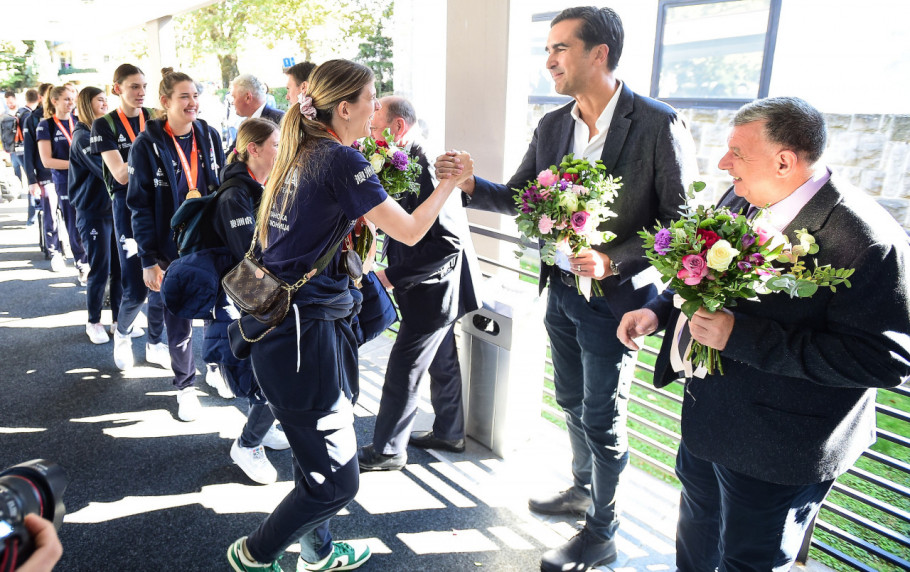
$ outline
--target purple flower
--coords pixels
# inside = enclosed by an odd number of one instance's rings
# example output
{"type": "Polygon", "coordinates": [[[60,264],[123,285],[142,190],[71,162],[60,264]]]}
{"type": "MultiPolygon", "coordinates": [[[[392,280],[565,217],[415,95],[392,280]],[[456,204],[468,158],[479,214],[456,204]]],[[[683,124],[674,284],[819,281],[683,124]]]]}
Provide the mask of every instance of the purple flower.
{"type": "Polygon", "coordinates": [[[564,191],[569,185],[569,184],[566,180],[562,180],[561,182],[560,180],[559,186],[560,190],[564,191]]]}
{"type": "Polygon", "coordinates": [[[589,231],[589,224],[590,214],[585,211],[580,211],[572,214],[570,221],[573,231],[579,234],[583,234],[589,231]]]}
{"type": "Polygon", "coordinates": [[[392,166],[401,171],[407,170],[409,159],[406,153],[399,151],[395,151],[391,158],[391,162],[392,166]]]}
{"type": "Polygon", "coordinates": [[[523,200],[522,205],[520,209],[522,213],[526,214],[530,213],[532,209],[531,208],[526,201],[523,200]]]}
{"type": "Polygon", "coordinates": [[[752,265],[748,262],[744,261],[741,261],[737,262],[737,267],[738,267],[740,271],[745,272],[743,273],[748,272],[752,269],[752,265]]]}
{"type": "Polygon", "coordinates": [[[741,243],[744,248],[748,248],[755,244],[755,237],[750,234],[744,234],[741,238],[741,243]]]}
{"type": "Polygon", "coordinates": [[[663,228],[657,232],[654,238],[654,248],[657,253],[661,255],[666,255],[670,248],[671,238],[671,234],[668,229],[663,228]]]}
{"type": "Polygon", "coordinates": [[[765,261],[764,257],[758,253],[754,253],[748,256],[748,260],[752,265],[757,266],[761,266],[765,261]]]}

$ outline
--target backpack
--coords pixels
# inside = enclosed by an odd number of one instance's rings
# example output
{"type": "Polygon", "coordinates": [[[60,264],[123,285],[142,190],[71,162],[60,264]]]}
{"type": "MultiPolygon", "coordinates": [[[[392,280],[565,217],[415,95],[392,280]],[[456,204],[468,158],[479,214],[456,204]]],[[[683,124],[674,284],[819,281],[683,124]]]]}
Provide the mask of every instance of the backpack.
{"type": "Polygon", "coordinates": [[[212,223],[218,198],[222,190],[227,188],[241,179],[238,175],[223,182],[215,193],[185,200],[174,214],[171,220],[171,227],[174,234],[174,240],[180,257],[208,248],[220,246],[212,223]]]}

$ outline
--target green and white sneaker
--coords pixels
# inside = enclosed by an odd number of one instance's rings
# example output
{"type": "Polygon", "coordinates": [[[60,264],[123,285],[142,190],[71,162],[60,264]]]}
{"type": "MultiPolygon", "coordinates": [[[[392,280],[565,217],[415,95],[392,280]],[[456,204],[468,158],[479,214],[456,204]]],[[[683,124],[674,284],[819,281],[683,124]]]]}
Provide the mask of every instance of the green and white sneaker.
{"type": "Polygon", "coordinates": [[[277,561],[267,564],[257,562],[246,556],[243,548],[247,537],[242,537],[233,543],[227,550],[227,558],[233,570],[237,572],[283,572],[277,561]]]}
{"type": "Polygon", "coordinates": [[[342,542],[333,542],[333,552],[321,561],[314,563],[309,563],[301,558],[298,559],[297,572],[307,572],[331,570],[352,570],[358,568],[362,565],[370,558],[371,554],[369,547],[365,543],[359,542],[352,543],[342,542]]]}

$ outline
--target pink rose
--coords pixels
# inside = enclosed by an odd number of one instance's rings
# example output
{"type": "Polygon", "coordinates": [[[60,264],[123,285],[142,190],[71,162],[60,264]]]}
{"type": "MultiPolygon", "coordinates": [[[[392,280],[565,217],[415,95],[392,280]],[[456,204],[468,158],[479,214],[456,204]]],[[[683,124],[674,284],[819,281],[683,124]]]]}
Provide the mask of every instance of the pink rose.
{"type": "Polygon", "coordinates": [[[554,222],[551,218],[546,215],[542,215],[540,220],[538,224],[538,228],[541,234],[545,235],[550,233],[554,226],[554,222]]]}
{"type": "Polygon", "coordinates": [[[590,214],[585,211],[579,211],[572,214],[570,222],[573,230],[576,234],[585,234],[589,229],[590,214]]]}
{"type": "Polygon", "coordinates": [[[682,258],[683,269],[678,272],[677,277],[684,280],[685,284],[690,285],[698,285],[708,273],[708,268],[705,259],[699,255],[687,255],[682,258]]]}
{"type": "Polygon", "coordinates": [[[556,183],[558,179],[555,173],[548,169],[547,169],[540,172],[537,177],[539,184],[543,187],[548,187],[556,183]]]}
{"type": "Polygon", "coordinates": [[[767,241],[773,237],[773,232],[761,227],[757,225],[754,225],[752,230],[758,235],[758,243],[763,246],[767,241]]]}
{"type": "Polygon", "coordinates": [[[583,195],[587,195],[590,191],[585,187],[581,185],[573,184],[572,187],[572,192],[577,195],[579,196],[583,195]]]}

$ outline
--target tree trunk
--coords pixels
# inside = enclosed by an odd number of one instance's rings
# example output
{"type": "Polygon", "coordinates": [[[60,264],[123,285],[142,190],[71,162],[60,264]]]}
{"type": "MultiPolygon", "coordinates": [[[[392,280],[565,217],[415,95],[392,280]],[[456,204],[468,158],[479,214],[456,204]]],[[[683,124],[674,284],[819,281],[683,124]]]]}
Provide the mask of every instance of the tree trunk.
{"type": "Polygon", "coordinates": [[[239,75],[239,70],[237,63],[238,57],[234,54],[226,54],[224,55],[218,55],[219,63],[220,63],[223,86],[226,90],[230,88],[230,82],[239,75]]]}

